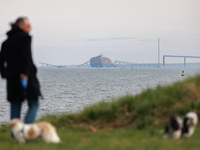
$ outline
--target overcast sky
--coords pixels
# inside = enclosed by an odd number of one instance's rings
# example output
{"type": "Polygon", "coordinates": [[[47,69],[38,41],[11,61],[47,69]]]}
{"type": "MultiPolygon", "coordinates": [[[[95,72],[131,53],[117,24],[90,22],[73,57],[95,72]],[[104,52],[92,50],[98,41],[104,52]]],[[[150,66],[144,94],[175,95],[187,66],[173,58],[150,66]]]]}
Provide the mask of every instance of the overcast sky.
{"type": "MultiPolygon", "coordinates": [[[[158,63],[158,37],[160,40],[160,62],[162,62],[163,55],[181,55],[200,56],[200,0],[0,0],[0,44],[6,37],[6,32],[10,29],[9,22],[15,21],[18,16],[27,16],[31,22],[32,28],[31,34],[33,37],[32,49],[35,64],[38,66],[40,62],[58,65],[70,65],[81,64],[87,61],[92,57],[102,54],[113,61],[118,60],[136,63],[158,63]]],[[[182,58],[167,58],[165,62],[183,62],[182,58]]],[[[188,59],[187,62],[200,62],[200,59],[188,59]]]]}

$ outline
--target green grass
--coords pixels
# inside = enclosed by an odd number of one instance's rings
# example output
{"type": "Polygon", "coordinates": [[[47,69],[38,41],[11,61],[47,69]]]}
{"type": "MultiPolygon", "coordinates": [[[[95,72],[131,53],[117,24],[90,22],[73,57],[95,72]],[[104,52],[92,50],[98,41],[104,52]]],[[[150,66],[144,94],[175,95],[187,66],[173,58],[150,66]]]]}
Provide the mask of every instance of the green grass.
{"type": "Polygon", "coordinates": [[[134,149],[148,150],[153,149],[153,150],[178,149],[184,150],[191,149],[199,149],[200,130],[198,125],[193,136],[188,139],[182,138],[178,140],[168,139],[170,140],[163,140],[162,137],[164,125],[170,115],[175,113],[183,117],[188,111],[194,111],[200,114],[200,74],[193,77],[190,77],[183,81],[177,82],[167,86],[158,86],[154,89],[148,89],[135,96],[129,95],[121,97],[110,102],[102,101],[94,105],[84,108],[82,111],[75,114],[49,115],[42,118],[37,121],[49,121],[55,126],[62,141],[60,144],[46,144],[40,139],[26,143],[28,144],[18,144],[17,141],[11,138],[7,126],[3,125],[0,128],[0,150],[21,149],[29,150],[36,149],[48,150],[55,149],[61,149],[80,150],[78,149],[93,150],[106,150],[119,149],[123,150],[134,149]]]}
{"type": "Polygon", "coordinates": [[[8,131],[0,135],[0,150],[37,150],[35,149],[43,150],[56,150],[54,149],[63,150],[67,150],[65,149],[74,150],[129,150],[133,150],[131,149],[138,150],[174,150],[198,150],[199,148],[200,131],[197,127],[195,134],[189,139],[182,138],[178,140],[168,139],[170,140],[162,140],[162,130],[153,129],[151,128],[142,130],[128,129],[115,129],[104,131],[90,132],[86,130],[71,128],[69,127],[64,129],[58,129],[58,133],[63,141],[59,144],[49,144],[45,143],[40,139],[34,140],[36,141],[31,141],[26,144],[18,144],[16,140],[11,139],[8,131]]]}

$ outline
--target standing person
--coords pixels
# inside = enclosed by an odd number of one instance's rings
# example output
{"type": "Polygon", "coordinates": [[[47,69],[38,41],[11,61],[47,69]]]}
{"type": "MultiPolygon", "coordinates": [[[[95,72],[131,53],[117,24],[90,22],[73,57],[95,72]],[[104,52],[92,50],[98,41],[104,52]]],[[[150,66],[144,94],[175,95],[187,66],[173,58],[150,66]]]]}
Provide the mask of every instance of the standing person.
{"type": "Polygon", "coordinates": [[[28,18],[24,17],[19,17],[15,22],[11,24],[11,30],[7,34],[8,38],[2,43],[0,54],[0,68],[1,76],[7,80],[7,99],[10,103],[10,107],[11,111],[10,115],[10,119],[16,118],[20,118],[22,104],[26,98],[28,101],[28,110],[25,116],[24,122],[27,124],[34,123],[36,115],[39,107],[39,103],[38,99],[41,95],[39,83],[36,74],[37,70],[34,64],[32,59],[31,48],[31,37],[29,34],[31,27],[28,18]],[[23,88],[22,79],[25,84],[23,88]]]}

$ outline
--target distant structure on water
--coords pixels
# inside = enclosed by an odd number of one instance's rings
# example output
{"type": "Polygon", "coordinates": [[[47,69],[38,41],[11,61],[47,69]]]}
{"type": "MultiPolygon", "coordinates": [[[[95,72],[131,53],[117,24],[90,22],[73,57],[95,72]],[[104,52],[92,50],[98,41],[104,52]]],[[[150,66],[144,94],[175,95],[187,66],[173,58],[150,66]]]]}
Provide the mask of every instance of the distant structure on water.
{"type": "Polygon", "coordinates": [[[90,66],[93,67],[113,67],[113,64],[112,64],[110,59],[106,57],[104,57],[101,55],[100,55],[96,57],[92,57],[90,60],[90,66]]]}
{"type": "MultiPolygon", "coordinates": [[[[128,62],[124,61],[116,60],[112,62],[111,59],[110,59],[106,57],[101,56],[103,55],[98,55],[100,56],[92,57],[91,59],[80,65],[54,65],[40,62],[40,63],[42,66],[43,67],[60,68],[65,68],[82,67],[95,67],[99,68],[106,67],[118,67],[122,68],[131,67],[133,70],[133,67],[157,67],[155,68],[164,67],[182,67],[183,65],[183,63],[169,63],[165,64],[165,57],[183,57],[184,59],[184,67],[186,67],[186,58],[200,58],[200,56],[183,56],[165,55],[163,57],[163,66],[160,66],[160,63],[138,63],[128,62]]],[[[187,63],[187,66],[190,67],[200,67],[200,63],[198,62],[199,63],[195,62],[197,63],[187,63]]]]}

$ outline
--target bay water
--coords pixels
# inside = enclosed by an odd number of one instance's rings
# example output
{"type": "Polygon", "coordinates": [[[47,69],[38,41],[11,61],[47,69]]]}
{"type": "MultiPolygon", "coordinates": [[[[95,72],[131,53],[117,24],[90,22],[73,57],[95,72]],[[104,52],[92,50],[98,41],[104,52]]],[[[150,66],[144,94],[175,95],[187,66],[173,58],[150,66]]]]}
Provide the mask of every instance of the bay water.
{"type": "MultiPolygon", "coordinates": [[[[81,110],[85,107],[93,104],[103,100],[108,101],[128,94],[135,95],[148,88],[154,88],[158,85],[168,85],[174,82],[178,81],[183,80],[189,76],[192,76],[200,73],[200,68],[189,68],[184,68],[128,68],[124,69],[118,68],[56,68],[38,68],[38,73],[37,75],[40,82],[41,88],[42,93],[44,98],[40,100],[40,107],[38,112],[37,117],[38,118],[47,114],[59,114],[67,112],[72,113],[77,112],[81,110]],[[183,69],[185,76],[181,76],[183,69]]],[[[10,107],[9,103],[6,99],[6,80],[0,79],[0,124],[5,123],[9,121],[10,113],[10,107]]],[[[27,104],[25,101],[22,107],[22,120],[27,110],[27,104]]]]}

